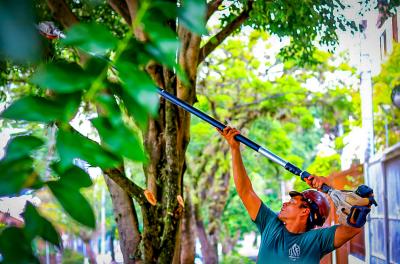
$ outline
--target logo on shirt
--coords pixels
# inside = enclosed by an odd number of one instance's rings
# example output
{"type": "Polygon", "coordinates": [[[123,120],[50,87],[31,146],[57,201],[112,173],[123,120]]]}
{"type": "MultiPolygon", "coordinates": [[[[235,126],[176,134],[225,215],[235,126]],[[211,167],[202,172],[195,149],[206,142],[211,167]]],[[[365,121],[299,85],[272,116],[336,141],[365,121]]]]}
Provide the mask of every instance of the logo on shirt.
{"type": "Polygon", "coordinates": [[[298,245],[295,243],[289,250],[289,258],[293,261],[295,261],[300,258],[300,255],[301,253],[299,245],[298,245]]]}

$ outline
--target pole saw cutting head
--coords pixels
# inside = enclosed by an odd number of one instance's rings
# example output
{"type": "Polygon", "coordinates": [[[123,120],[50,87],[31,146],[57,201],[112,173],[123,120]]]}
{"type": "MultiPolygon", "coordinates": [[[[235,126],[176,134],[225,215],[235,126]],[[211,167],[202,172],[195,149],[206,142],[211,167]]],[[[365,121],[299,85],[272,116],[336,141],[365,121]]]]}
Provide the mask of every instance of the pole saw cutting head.
{"type": "Polygon", "coordinates": [[[41,22],[36,26],[41,35],[42,35],[48,39],[55,39],[64,38],[66,37],[61,30],[58,29],[53,22],[49,21],[43,21],[45,22],[41,22]]]}
{"type": "Polygon", "coordinates": [[[289,192],[290,197],[301,196],[303,201],[304,201],[308,204],[310,211],[309,217],[307,225],[308,229],[312,229],[316,226],[322,226],[329,215],[330,209],[330,205],[327,199],[322,193],[315,190],[306,190],[302,192],[293,191],[289,192]]]}
{"type": "Polygon", "coordinates": [[[335,205],[339,223],[341,224],[359,228],[363,226],[367,220],[367,216],[371,210],[371,206],[373,205],[377,206],[377,203],[374,198],[373,190],[369,187],[365,185],[361,185],[354,191],[341,191],[333,189],[329,189],[328,193],[335,205]]]}

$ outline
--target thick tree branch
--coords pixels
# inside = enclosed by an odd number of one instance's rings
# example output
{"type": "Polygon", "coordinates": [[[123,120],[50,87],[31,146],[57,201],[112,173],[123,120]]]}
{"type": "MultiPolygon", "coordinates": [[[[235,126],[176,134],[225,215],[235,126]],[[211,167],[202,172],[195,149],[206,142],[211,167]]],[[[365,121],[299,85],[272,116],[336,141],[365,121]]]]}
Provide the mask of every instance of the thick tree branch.
{"type": "Polygon", "coordinates": [[[107,169],[109,170],[104,170],[104,173],[126,192],[128,193],[128,195],[132,197],[142,206],[146,203],[147,203],[147,199],[144,195],[144,190],[129,179],[123,175],[123,174],[120,169],[107,169]]]}
{"type": "Polygon", "coordinates": [[[108,4],[120,15],[121,15],[129,26],[133,25],[132,24],[132,22],[130,14],[127,3],[123,0],[108,0],[108,4]]]}
{"type": "Polygon", "coordinates": [[[59,21],[63,26],[63,27],[68,28],[75,24],[79,22],[77,18],[72,12],[65,2],[66,1],[60,0],[47,0],[47,3],[55,19],[59,21]]]}
{"type": "Polygon", "coordinates": [[[214,13],[216,11],[223,1],[224,0],[214,0],[209,3],[208,2],[207,9],[206,21],[209,21],[208,20],[214,13]]]}
{"type": "Polygon", "coordinates": [[[238,28],[240,27],[249,16],[250,11],[252,10],[253,2],[254,1],[249,1],[246,9],[229,24],[214,36],[201,48],[199,53],[198,64],[200,63],[217,47],[230,35],[238,28]]]}

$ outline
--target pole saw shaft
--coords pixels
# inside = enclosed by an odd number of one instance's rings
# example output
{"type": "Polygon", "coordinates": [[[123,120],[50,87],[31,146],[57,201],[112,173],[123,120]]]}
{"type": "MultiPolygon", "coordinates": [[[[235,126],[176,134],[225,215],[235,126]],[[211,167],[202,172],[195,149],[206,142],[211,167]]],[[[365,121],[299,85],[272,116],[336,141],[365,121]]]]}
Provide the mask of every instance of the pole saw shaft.
{"type": "MultiPolygon", "coordinates": [[[[304,181],[304,178],[308,178],[311,174],[306,171],[303,171],[294,165],[278,156],[267,149],[259,145],[253,141],[241,135],[236,135],[235,139],[240,142],[266,157],[270,160],[283,167],[290,172],[301,177],[304,181]]],[[[180,107],[210,124],[219,129],[223,130],[226,126],[203,112],[197,109],[164,90],[158,88],[158,93],[164,98],[170,102],[180,107]]]]}

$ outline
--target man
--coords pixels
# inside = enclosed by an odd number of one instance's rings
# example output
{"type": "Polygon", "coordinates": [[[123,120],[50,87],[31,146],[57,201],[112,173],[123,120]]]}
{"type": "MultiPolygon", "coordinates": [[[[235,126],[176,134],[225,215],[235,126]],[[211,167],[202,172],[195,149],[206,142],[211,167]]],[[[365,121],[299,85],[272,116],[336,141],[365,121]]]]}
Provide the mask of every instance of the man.
{"type": "MultiPolygon", "coordinates": [[[[223,131],[219,131],[229,143],[231,150],[234,180],[237,191],[251,218],[256,224],[261,234],[261,243],[258,255],[257,263],[318,263],[322,257],[337,248],[341,246],[360,232],[361,228],[356,228],[345,225],[338,225],[327,228],[313,229],[316,225],[322,226],[329,214],[330,208],[327,200],[322,193],[314,190],[307,190],[301,193],[293,191],[289,193],[291,197],[291,201],[283,203],[281,210],[278,215],[271,211],[260,199],[254,191],[251,183],[243,164],[240,149],[240,143],[233,138],[241,132],[233,128],[227,126],[223,131]]],[[[313,188],[320,189],[325,181],[323,177],[312,176],[306,181],[313,188]]]]}

